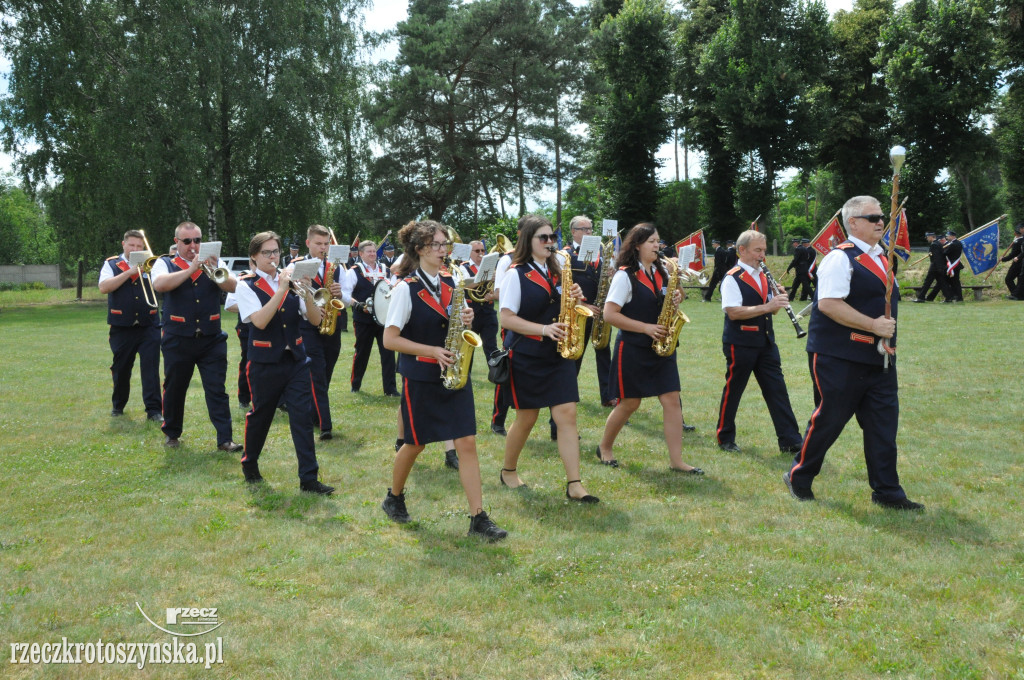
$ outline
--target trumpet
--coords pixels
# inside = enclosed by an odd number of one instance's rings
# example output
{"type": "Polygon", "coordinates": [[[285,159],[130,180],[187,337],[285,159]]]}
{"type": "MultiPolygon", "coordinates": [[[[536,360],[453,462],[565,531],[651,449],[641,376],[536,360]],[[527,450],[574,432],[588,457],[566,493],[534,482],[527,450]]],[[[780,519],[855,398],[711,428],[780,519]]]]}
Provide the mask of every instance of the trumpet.
{"type": "Polygon", "coordinates": [[[219,285],[227,281],[230,277],[230,271],[225,267],[212,267],[204,262],[201,267],[204,272],[215,283],[219,285]]]}
{"type": "MultiPolygon", "coordinates": [[[[312,300],[315,306],[323,310],[329,305],[338,312],[344,309],[344,303],[331,295],[329,289],[323,288],[315,289],[311,285],[305,284],[300,281],[290,279],[290,287],[293,293],[301,297],[309,296],[312,300]]],[[[278,276],[284,269],[278,268],[278,276]]]]}
{"type": "Polygon", "coordinates": [[[149,277],[153,267],[160,257],[152,255],[152,250],[144,231],[139,229],[142,234],[146,252],[149,253],[149,257],[139,266],[140,274],[140,283],[143,293],[143,297],[147,305],[153,308],[157,308],[158,304],[155,291],[152,286],[152,282],[149,277]]]}

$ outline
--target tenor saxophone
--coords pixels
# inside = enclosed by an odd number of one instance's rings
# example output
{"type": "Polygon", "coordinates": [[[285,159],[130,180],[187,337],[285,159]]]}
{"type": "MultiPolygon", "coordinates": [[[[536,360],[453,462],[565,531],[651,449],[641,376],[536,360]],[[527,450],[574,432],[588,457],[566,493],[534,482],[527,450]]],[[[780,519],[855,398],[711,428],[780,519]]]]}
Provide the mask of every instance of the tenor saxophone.
{"type": "Polygon", "coordinates": [[[664,339],[653,341],[652,348],[658,356],[667,357],[672,355],[678,343],[679,336],[684,324],[689,322],[689,318],[672,302],[673,292],[678,286],[680,278],[679,269],[673,261],[661,257],[662,264],[669,270],[669,277],[666,295],[656,324],[667,327],[668,333],[664,339]]]}
{"type": "Polygon", "coordinates": [[[556,255],[560,254],[565,260],[562,266],[561,293],[561,305],[558,322],[566,325],[566,334],[557,344],[558,351],[563,358],[576,360],[581,357],[585,348],[584,345],[586,320],[594,315],[593,311],[582,305],[576,304],[571,294],[571,290],[573,283],[571,271],[571,255],[564,251],[556,251],[556,255]]]}
{"type": "Polygon", "coordinates": [[[599,350],[608,347],[612,327],[603,320],[603,309],[610,285],[610,278],[607,274],[608,265],[614,253],[614,240],[610,238],[608,242],[602,249],[597,294],[594,304],[600,309],[595,315],[594,324],[592,330],[591,342],[594,348],[599,350]]]}
{"type": "Polygon", "coordinates": [[[322,310],[322,317],[318,328],[320,334],[328,336],[335,335],[338,313],[345,308],[341,300],[334,297],[331,293],[330,286],[333,281],[333,262],[327,259],[324,269],[324,286],[321,290],[320,297],[323,301],[322,310]]]}
{"type": "Polygon", "coordinates": [[[479,334],[465,327],[460,315],[465,303],[465,277],[460,267],[452,265],[448,267],[455,282],[455,288],[451,302],[448,333],[444,345],[445,349],[454,354],[454,362],[442,371],[442,384],[447,390],[458,390],[465,386],[468,380],[474,350],[482,345],[482,340],[479,334]]]}

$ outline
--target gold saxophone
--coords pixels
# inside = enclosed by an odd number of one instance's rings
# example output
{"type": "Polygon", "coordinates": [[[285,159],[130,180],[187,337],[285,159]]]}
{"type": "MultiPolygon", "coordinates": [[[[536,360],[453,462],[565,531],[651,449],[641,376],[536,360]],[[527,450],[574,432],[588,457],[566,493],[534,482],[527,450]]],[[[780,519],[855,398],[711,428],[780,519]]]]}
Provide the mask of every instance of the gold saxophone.
{"type": "Polygon", "coordinates": [[[609,345],[611,330],[611,326],[603,320],[603,309],[607,296],[610,284],[610,278],[606,273],[614,253],[614,239],[609,239],[608,243],[603,246],[601,260],[599,264],[600,269],[597,293],[594,303],[600,311],[596,313],[592,333],[591,341],[594,349],[604,349],[609,345]]]}
{"type": "Polygon", "coordinates": [[[664,339],[653,341],[652,347],[658,356],[667,357],[673,353],[678,343],[679,336],[684,324],[689,323],[689,318],[679,310],[672,300],[674,292],[678,286],[680,278],[679,269],[673,261],[665,258],[660,258],[663,264],[669,272],[669,277],[666,295],[656,324],[667,327],[668,333],[664,339]]]}
{"type": "Polygon", "coordinates": [[[451,302],[448,333],[443,347],[454,354],[454,362],[442,371],[442,384],[447,390],[458,390],[465,386],[468,380],[474,350],[482,345],[482,340],[479,334],[465,327],[460,315],[465,303],[465,277],[460,267],[449,263],[449,270],[455,282],[455,289],[451,302]]]}
{"type": "Polygon", "coordinates": [[[571,294],[573,283],[571,271],[571,255],[565,251],[556,251],[556,255],[563,257],[561,285],[561,306],[558,322],[566,325],[566,335],[557,343],[558,351],[563,358],[577,360],[582,356],[584,349],[585,328],[587,319],[594,316],[593,311],[582,305],[576,304],[571,294]]]}
{"type": "Polygon", "coordinates": [[[330,336],[335,334],[338,313],[345,308],[343,302],[332,295],[330,287],[333,282],[333,270],[334,264],[329,260],[325,262],[324,275],[324,287],[316,292],[320,293],[320,299],[323,300],[323,305],[320,305],[322,310],[322,317],[318,328],[320,334],[330,336]]]}

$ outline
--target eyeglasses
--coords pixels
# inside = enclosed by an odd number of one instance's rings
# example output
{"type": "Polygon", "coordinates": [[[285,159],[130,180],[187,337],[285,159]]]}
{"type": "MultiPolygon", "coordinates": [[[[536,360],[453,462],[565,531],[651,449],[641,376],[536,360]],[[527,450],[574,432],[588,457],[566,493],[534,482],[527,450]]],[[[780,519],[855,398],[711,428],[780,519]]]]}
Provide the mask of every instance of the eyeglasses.
{"type": "Polygon", "coordinates": [[[881,223],[885,221],[885,214],[870,214],[868,215],[857,215],[853,217],[863,219],[869,222],[876,223],[881,223]]]}
{"type": "Polygon", "coordinates": [[[186,245],[190,245],[194,243],[197,244],[201,243],[201,237],[194,238],[182,238],[176,239],[186,245]]]}
{"type": "Polygon", "coordinates": [[[265,257],[272,257],[279,256],[281,252],[279,248],[274,250],[262,250],[258,252],[265,257]]]}
{"type": "Polygon", "coordinates": [[[555,234],[538,234],[534,237],[544,243],[553,243],[557,241],[557,238],[555,234]]]}
{"type": "Polygon", "coordinates": [[[474,249],[470,252],[475,253],[483,253],[486,251],[483,249],[474,249]]]}
{"type": "Polygon", "coordinates": [[[574,226],[573,231],[579,231],[583,232],[592,233],[593,232],[593,228],[592,226],[590,227],[575,227],[574,226]]]}
{"type": "Polygon", "coordinates": [[[439,250],[447,248],[449,246],[449,242],[445,241],[443,242],[433,242],[427,245],[428,247],[434,250],[439,250]]]}

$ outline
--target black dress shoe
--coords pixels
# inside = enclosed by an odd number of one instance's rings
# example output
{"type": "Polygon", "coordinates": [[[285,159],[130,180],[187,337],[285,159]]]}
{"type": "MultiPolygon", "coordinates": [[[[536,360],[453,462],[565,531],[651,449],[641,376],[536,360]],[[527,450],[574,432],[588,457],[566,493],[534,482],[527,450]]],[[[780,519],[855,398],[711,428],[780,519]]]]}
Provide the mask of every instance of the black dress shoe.
{"type": "Polygon", "coordinates": [[[800,452],[802,448],[802,443],[801,445],[781,446],[780,449],[781,453],[791,454],[795,454],[800,452]]]}
{"type": "Polygon", "coordinates": [[[329,441],[333,439],[333,435],[331,430],[325,430],[327,431],[322,431],[319,437],[320,441],[329,441]]]}
{"type": "Polygon", "coordinates": [[[673,468],[669,467],[673,471],[682,474],[696,476],[702,476],[706,473],[700,468],[696,468],[696,467],[689,469],[673,468]]]}
{"type": "Polygon", "coordinates": [[[332,495],[336,488],[324,484],[317,480],[309,482],[300,482],[300,490],[303,492],[312,493],[327,496],[332,495]]]}
{"type": "Polygon", "coordinates": [[[450,449],[445,452],[445,466],[452,469],[457,470],[459,469],[459,460],[455,449],[450,449]]]}
{"type": "Polygon", "coordinates": [[[250,463],[242,463],[242,468],[245,481],[249,484],[255,484],[263,482],[264,480],[261,475],[258,465],[255,461],[250,463]]]}
{"type": "Polygon", "coordinates": [[[164,446],[170,448],[178,448],[180,444],[178,439],[167,436],[165,439],[164,446]]]}
{"type": "Polygon", "coordinates": [[[814,494],[810,488],[796,487],[792,484],[789,472],[786,472],[783,477],[784,482],[791,495],[799,501],[811,501],[815,500],[814,494]]]}
{"type": "Polygon", "coordinates": [[[401,438],[397,438],[395,442],[394,448],[396,453],[398,452],[400,448],[404,445],[404,439],[401,438]]]}
{"type": "Polygon", "coordinates": [[[119,417],[124,415],[124,411],[121,409],[112,409],[111,414],[112,417],[119,417]]]}
{"type": "Polygon", "coordinates": [[[928,302],[928,300],[920,298],[916,298],[911,301],[914,303],[924,303],[928,302]]]}
{"type": "Polygon", "coordinates": [[[494,424],[496,425],[491,425],[491,430],[492,432],[501,436],[507,436],[507,432],[506,428],[502,425],[498,425],[494,424]]]}
{"type": "Polygon", "coordinates": [[[482,511],[478,514],[471,517],[470,526],[467,535],[470,536],[476,535],[492,542],[501,540],[507,537],[508,532],[497,526],[488,516],[486,512],[482,511]]]}
{"type": "Polygon", "coordinates": [[[724,451],[729,452],[738,453],[742,450],[733,442],[727,442],[725,443],[720,443],[719,448],[724,451]]]}
{"type": "Polygon", "coordinates": [[[683,431],[686,432],[690,432],[695,431],[696,427],[692,425],[688,425],[684,423],[682,427],[683,431]]]}
{"type": "Polygon", "coordinates": [[[909,510],[913,511],[920,510],[924,510],[925,505],[912,501],[905,497],[896,500],[879,498],[874,492],[872,495],[872,502],[877,505],[890,509],[899,510],[909,510]]]}
{"type": "Polygon", "coordinates": [[[599,498],[589,494],[579,498],[573,497],[569,494],[569,487],[574,483],[581,483],[581,480],[571,480],[566,485],[566,496],[569,500],[585,504],[595,504],[599,503],[599,498]]]}
{"type": "Polygon", "coordinates": [[[246,411],[247,411],[251,408],[251,404],[249,402],[245,402],[239,401],[238,406],[241,410],[246,411]]]}
{"type": "Polygon", "coordinates": [[[160,423],[164,423],[164,418],[161,413],[157,412],[153,412],[155,413],[151,413],[147,416],[147,420],[154,422],[160,423]]]}
{"type": "Polygon", "coordinates": [[[603,459],[601,452],[600,445],[596,447],[595,453],[600,463],[607,466],[615,468],[619,468],[619,462],[615,459],[607,460],[603,459]]]}
{"type": "Polygon", "coordinates": [[[222,451],[230,452],[234,452],[241,451],[244,447],[242,445],[235,442],[229,440],[218,445],[218,449],[222,451]]]}
{"type": "Polygon", "coordinates": [[[382,502],[381,507],[390,519],[398,523],[406,523],[410,521],[410,517],[406,509],[404,492],[397,495],[393,495],[389,487],[385,500],[382,502]]]}
{"type": "Polygon", "coordinates": [[[385,392],[385,396],[392,397],[400,397],[401,395],[400,393],[394,390],[390,390],[392,391],[387,391],[385,392]]]}

